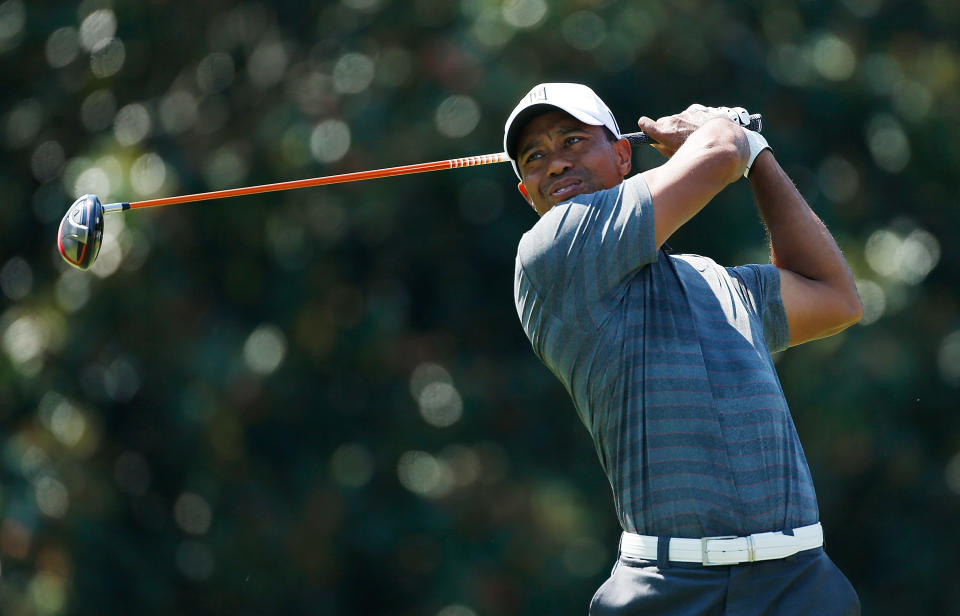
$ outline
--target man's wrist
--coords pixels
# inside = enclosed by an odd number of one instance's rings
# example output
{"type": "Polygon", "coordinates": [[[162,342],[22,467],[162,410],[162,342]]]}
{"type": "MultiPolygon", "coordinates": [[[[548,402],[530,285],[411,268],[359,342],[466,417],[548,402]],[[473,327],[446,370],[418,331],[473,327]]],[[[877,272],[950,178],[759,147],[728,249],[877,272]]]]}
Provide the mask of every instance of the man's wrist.
{"type": "Polygon", "coordinates": [[[765,150],[772,150],[767,141],[761,134],[745,128],[744,131],[749,147],[749,155],[743,177],[748,178],[751,169],[758,155],[765,150]]]}

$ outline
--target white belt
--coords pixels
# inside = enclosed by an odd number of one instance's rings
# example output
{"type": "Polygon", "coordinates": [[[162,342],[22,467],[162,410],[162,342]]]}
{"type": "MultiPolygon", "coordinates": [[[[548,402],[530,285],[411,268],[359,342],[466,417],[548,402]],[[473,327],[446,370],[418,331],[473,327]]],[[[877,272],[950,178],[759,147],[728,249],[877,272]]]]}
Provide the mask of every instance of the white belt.
{"type": "MultiPolygon", "coordinates": [[[[668,559],[677,562],[700,563],[705,566],[720,565],[732,565],[741,563],[785,558],[801,551],[821,547],[823,543],[823,534],[820,522],[812,525],[794,529],[792,536],[779,531],[759,533],[743,537],[728,536],[724,537],[684,538],[669,538],[668,559]]],[[[658,538],[624,532],[621,539],[620,554],[645,560],[658,560],[658,538]]]]}

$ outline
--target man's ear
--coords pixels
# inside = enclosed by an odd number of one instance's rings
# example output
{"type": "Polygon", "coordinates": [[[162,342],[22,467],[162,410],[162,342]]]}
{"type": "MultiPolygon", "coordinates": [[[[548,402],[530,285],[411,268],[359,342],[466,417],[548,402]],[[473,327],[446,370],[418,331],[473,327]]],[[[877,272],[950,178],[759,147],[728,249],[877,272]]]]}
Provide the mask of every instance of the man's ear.
{"type": "Polygon", "coordinates": [[[517,184],[518,190],[526,201],[532,206],[533,202],[528,193],[522,181],[517,184]]]}
{"type": "Polygon", "coordinates": [[[632,167],[632,147],[629,141],[624,138],[622,138],[614,143],[614,148],[617,158],[618,169],[621,175],[625,177],[630,171],[632,167]]]}

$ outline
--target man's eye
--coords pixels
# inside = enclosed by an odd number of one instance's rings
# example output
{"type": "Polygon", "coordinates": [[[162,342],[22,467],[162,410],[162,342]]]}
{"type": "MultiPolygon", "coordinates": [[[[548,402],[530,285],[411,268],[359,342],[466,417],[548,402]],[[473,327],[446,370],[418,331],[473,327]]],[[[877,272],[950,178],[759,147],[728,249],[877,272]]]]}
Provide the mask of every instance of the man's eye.
{"type": "Polygon", "coordinates": [[[539,152],[535,152],[530,154],[526,157],[525,162],[529,163],[530,162],[538,159],[542,157],[542,154],[539,152]]]}
{"type": "Polygon", "coordinates": [[[577,143],[583,140],[583,136],[569,136],[566,140],[567,145],[571,145],[577,143]]]}

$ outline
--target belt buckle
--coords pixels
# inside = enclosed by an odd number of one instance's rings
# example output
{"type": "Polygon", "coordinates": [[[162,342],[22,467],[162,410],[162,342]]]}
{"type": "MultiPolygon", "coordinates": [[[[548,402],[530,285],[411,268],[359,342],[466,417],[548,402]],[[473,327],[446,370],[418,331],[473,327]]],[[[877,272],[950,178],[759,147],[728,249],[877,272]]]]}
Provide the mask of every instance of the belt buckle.
{"type": "Polygon", "coordinates": [[[708,555],[708,543],[713,540],[719,540],[736,539],[740,537],[733,535],[728,536],[721,536],[701,537],[701,564],[704,566],[713,566],[728,565],[733,563],[710,562],[708,555]]]}

